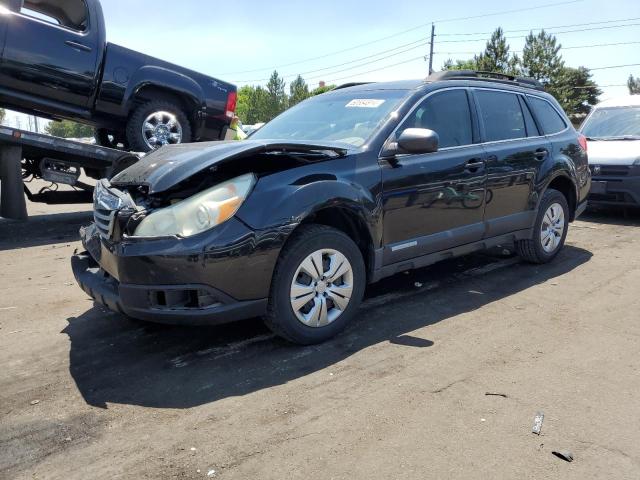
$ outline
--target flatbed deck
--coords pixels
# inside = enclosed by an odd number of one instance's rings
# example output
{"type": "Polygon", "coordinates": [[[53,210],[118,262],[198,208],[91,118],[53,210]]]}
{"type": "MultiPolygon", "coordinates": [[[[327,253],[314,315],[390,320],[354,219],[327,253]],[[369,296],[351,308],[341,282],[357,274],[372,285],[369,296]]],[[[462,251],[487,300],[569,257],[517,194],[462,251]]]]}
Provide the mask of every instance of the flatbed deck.
{"type": "Polygon", "coordinates": [[[49,203],[83,203],[91,201],[92,187],[78,180],[81,171],[91,178],[109,178],[140,159],[141,154],[133,153],[62,138],[1,126],[0,131],[0,216],[12,219],[27,219],[25,194],[31,201],[49,203]],[[23,179],[33,176],[43,178],[54,183],[61,183],[77,187],[72,191],[49,191],[36,193],[30,192],[23,179]]]}

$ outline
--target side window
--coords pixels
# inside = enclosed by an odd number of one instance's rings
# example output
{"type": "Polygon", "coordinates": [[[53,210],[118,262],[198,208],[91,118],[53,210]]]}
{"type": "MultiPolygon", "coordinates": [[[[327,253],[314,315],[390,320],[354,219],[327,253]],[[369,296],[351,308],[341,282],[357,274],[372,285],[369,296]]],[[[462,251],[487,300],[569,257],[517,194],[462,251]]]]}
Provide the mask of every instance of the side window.
{"type": "Polygon", "coordinates": [[[527,137],[525,118],[517,94],[505,92],[488,90],[475,90],[481,112],[481,116],[484,126],[486,138],[487,142],[522,138],[527,137]]]}
{"type": "Polygon", "coordinates": [[[551,105],[548,101],[537,97],[529,96],[528,97],[534,113],[542,129],[546,135],[557,133],[565,129],[567,126],[564,119],[560,115],[551,105]]]}
{"type": "Polygon", "coordinates": [[[64,2],[52,0],[24,0],[20,13],[55,25],[60,26],[77,31],[86,31],[88,24],[88,12],[85,0],[65,0],[64,2]]]}
{"type": "Polygon", "coordinates": [[[423,101],[407,118],[400,127],[399,132],[407,128],[426,128],[435,131],[439,137],[439,147],[444,148],[473,144],[472,122],[468,99],[466,91],[461,89],[454,89],[435,93],[423,101]]]}
{"type": "Polygon", "coordinates": [[[541,135],[538,129],[531,113],[523,97],[521,95],[519,98],[521,106],[524,116],[527,134],[528,137],[535,137],[541,135]]]}

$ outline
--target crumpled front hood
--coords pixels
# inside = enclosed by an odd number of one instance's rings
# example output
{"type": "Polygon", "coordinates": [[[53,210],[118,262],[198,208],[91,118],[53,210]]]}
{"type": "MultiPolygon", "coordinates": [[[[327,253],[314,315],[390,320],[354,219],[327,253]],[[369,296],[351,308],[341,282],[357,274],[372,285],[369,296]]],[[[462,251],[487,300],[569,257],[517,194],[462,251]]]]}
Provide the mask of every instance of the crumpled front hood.
{"type": "Polygon", "coordinates": [[[149,194],[162,192],[206,169],[219,166],[230,161],[237,161],[255,154],[273,151],[308,152],[313,151],[330,150],[338,155],[343,156],[347,154],[349,146],[341,143],[328,143],[311,144],[303,142],[289,142],[262,140],[249,140],[241,141],[224,141],[184,144],[165,146],[156,151],[149,154],[135,164],[113,177],[110,183],[116,186],[143,185],[148,186],[149,194]]]}
{"type": "Polygon", "coordinates": [[[613,165],[628,166],[633,164],[636,160],[640,158],[640,140],[616,140],[606,141],[600,140],[598,141],[588,141],[588,159],[590,164],[601,165],[613,165]]]}

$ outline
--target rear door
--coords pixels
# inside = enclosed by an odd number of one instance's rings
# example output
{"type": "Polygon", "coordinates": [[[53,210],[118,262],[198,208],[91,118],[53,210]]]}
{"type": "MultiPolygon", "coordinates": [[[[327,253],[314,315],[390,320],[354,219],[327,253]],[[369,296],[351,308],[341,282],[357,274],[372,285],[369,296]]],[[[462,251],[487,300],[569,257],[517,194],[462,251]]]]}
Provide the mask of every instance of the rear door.
{"type": "Polygon", "coordinates": [[[439,134],[439,150],[433,153],[397,155],[393,162],[381,160],[383,180],[385,264],[391,264],[410,258],[435,252],[482,239],[486,172],[484,166],[484,151],[478,140],[478,133],[470,97],[466,88],[448,88],[431,93],[420,101],[401,123],[395,133],[396,137],[406,128],[428,128],[439,134]]]}
{"type": "Polygon", "coordinates": [[[485,237],[488,238],[511,232],[530,228],[534,223],[536,200],[535,185],[541,166],[550,155],[551,144],[539,131],[523,95],[512,91],[484,88],[473,88],[479,114],[481,134],[486,155],[487,187],[485,212],[484,216],[486,227],[485,237]]]}
{"type": "Polygon", "coordinates": [[[23,7],[18,11],[10,14],[7,19],[6,40],[0,73],[2,85],[17,93],[63,103],[77,107],[86,107],[96,88],[96,66],[98,54],[99,25],[91,25],[88,7],[85,0],[69,0],[62,2],[52,0],[32,1],[26,0],[23,7]]]}

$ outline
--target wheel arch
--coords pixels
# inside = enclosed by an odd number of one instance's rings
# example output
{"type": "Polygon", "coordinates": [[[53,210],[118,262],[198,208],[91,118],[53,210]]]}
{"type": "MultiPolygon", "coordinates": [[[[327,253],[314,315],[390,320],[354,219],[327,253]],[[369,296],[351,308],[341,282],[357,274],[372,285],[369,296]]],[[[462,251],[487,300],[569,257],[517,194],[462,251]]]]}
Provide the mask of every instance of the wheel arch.
{"type": "Polygon", "coordinates": [[[575,214],[577,206],[577,199],[578,197],[576,184],[568,173],[561,171],[553,176],[548,182],[541,194],[538,202],[538,206],[545,192],[549,189],[553,189],[562,193],[566,200],[569,207],[570,221],[575,221],[575,214]]]}

